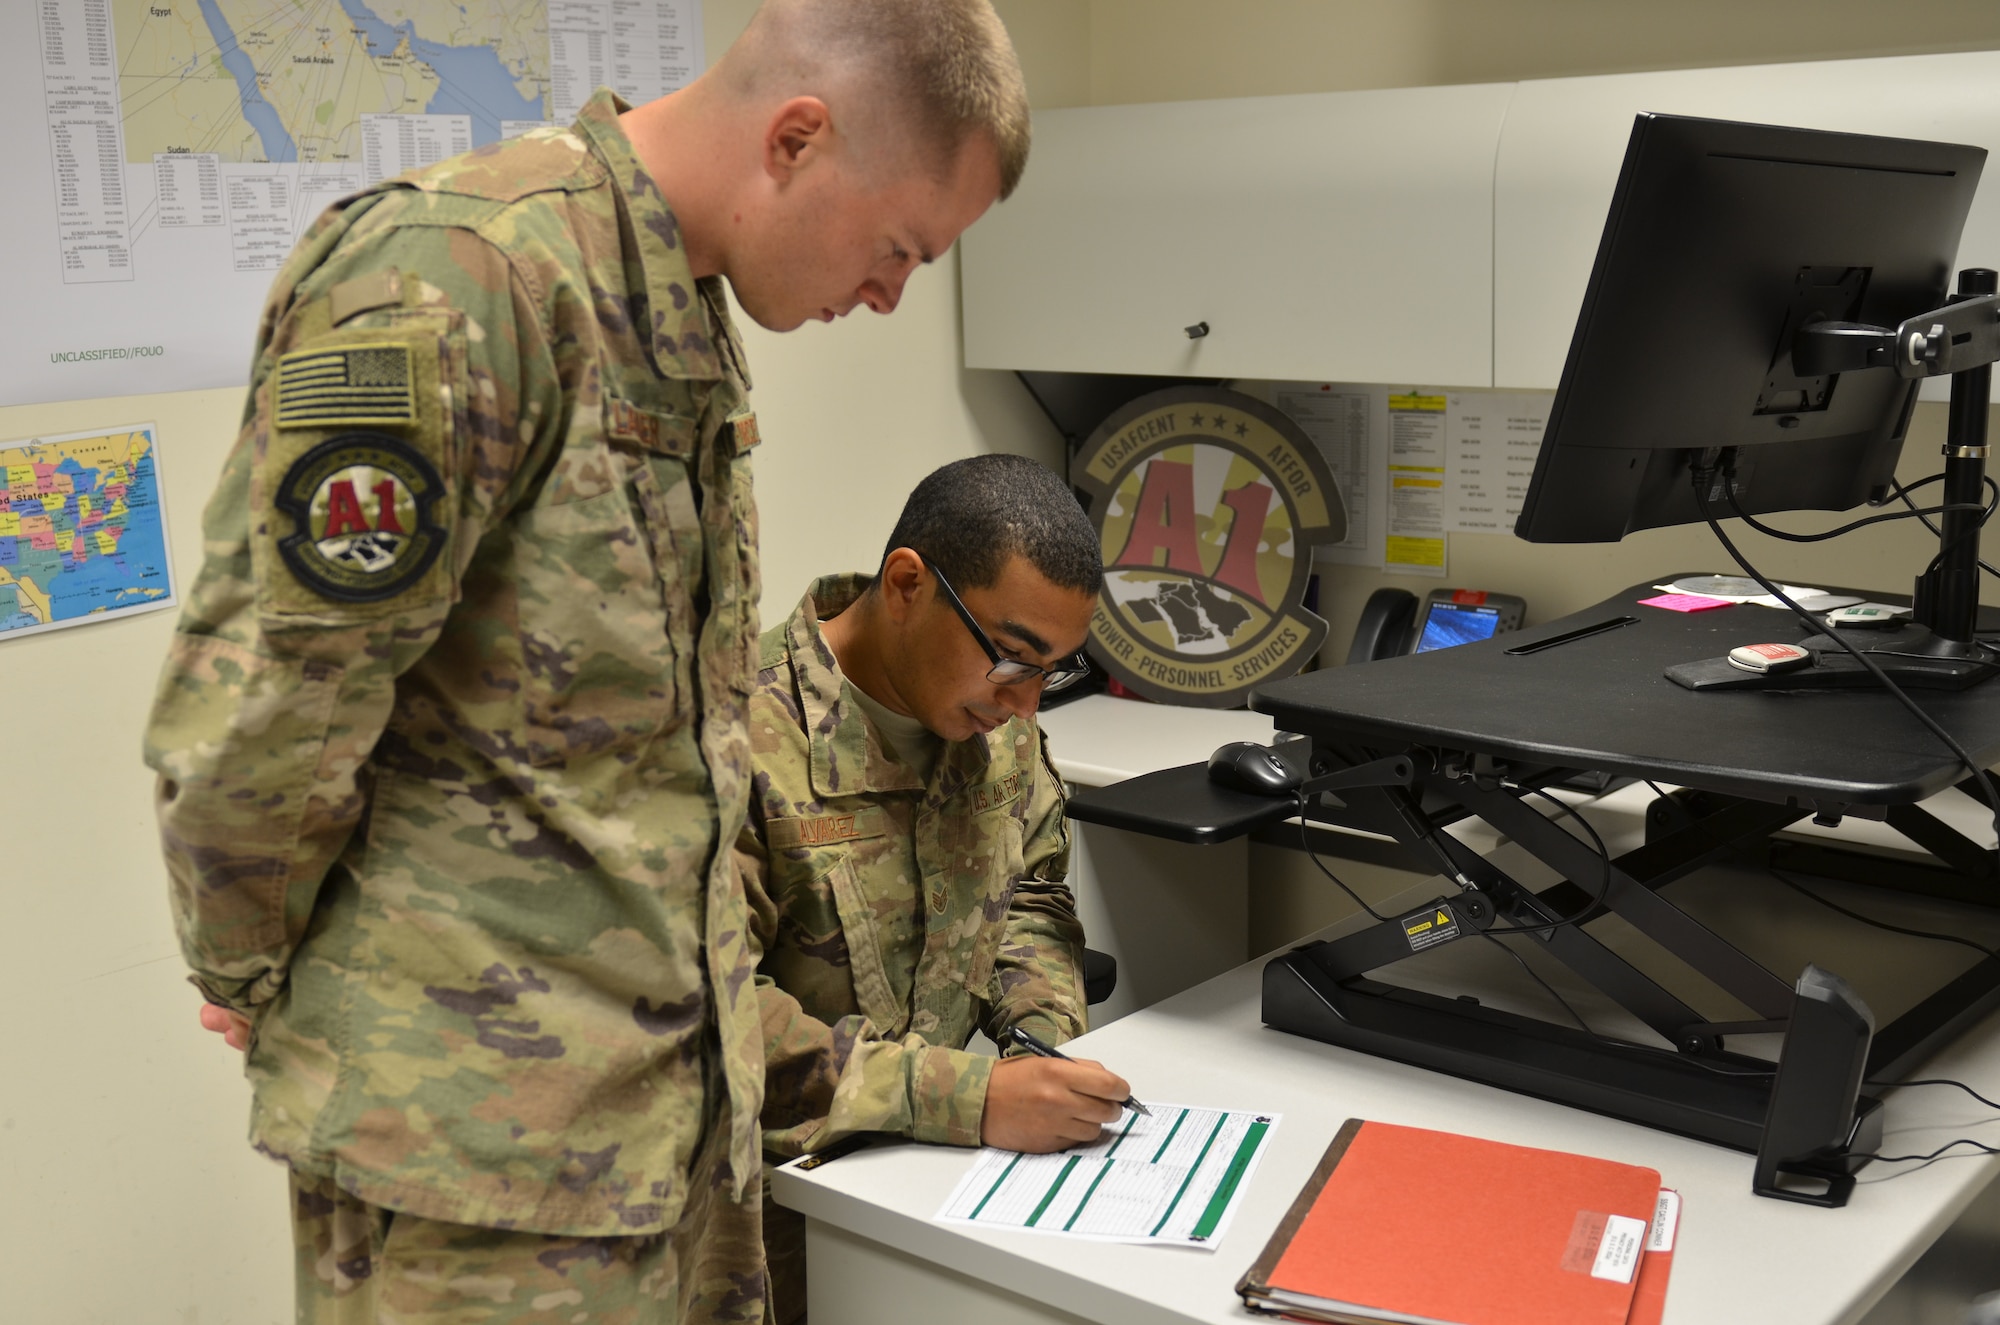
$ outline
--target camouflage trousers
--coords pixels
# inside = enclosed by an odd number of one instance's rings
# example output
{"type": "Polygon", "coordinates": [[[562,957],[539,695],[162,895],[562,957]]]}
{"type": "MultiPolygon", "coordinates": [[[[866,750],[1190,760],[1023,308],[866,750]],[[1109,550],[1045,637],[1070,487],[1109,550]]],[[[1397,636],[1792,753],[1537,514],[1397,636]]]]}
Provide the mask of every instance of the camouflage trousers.
{"type": "Polygon", "coordinates": [[[693,1172],[688,1203],[678,1223],[664,1233],[632,1237],[582,1237],[525,1233],[429,1220],[362,1203],[327,1180],[291,1175],[298,1325],[759,1325],[766,1320],[760,1194],[754,1186],[741,1203],[730,1199],[726,1158],[728,1127],[711,1128],[693,1172]]]}
{"type": "Polygon", "coordinates": [[[763,1234],[771,1319],[777,1325],[793,1325],[805,1319],[808,1305],[807,1281],[806,1219],[802,1214],[777,1204],[769,1193],[768,1164],[784,1162],[780,1159],[768,1160],[763,1206],[763,1234]]]}

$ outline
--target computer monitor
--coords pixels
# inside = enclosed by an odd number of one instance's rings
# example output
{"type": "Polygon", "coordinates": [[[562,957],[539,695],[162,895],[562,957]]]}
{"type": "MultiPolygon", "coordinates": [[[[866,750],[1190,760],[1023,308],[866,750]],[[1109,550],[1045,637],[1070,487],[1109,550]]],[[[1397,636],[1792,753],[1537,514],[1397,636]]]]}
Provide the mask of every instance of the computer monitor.
{"type": "Polygon", "coordinates": [[[1733,448],[1734,504],[1747,513],[1846,509],[1887,495],[1919,383],[1879,369],[1799,376],[1791,355],[1799,329],[1812,322],[1852,322],[1887,328],[1946,302],[1959,240],[1986,154],[1976,147],[1641,113],[1635,122],[1565,366],[1516,533],[1533,542],[1613,542],[1636,530],[1701,521],[1691,469],[1718,448],[1733,448]]]}

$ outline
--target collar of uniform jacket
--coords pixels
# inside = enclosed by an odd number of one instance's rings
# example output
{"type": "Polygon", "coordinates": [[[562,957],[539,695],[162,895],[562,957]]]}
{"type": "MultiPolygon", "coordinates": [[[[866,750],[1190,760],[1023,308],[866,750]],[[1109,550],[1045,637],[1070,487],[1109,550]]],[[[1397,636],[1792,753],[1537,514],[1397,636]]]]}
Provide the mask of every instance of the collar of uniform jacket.
{"type": "MultiPolygon", "coordinates": [[[[811,784],[819,798],[898,791],[926,791],[915,770],[887,748],[859,704],[848,701],[843,692],[850,684],[841,673],[820,629],[820,622],[840,614],[860,597],[873,577],[859,573],[828,576],[814,581],[787,623],[787,643],[811,749],[811,784]]],[[[945,744],[933,773],[932,798],[940,802],[983,779],[996,745],[1011,749],[1020,719],[1011,719],[991,733],[945,744]]]]}
{"type": "Polygon", "coordinates": [[[616,192],[642,268],[653,333],[652,352],[662,376],[690,379],[720,379],[725,359],[748,388],[747,362],[728,311],[720,277],[694,278],[681,242],[678,223],[657,183],[636,155],[617,118],[631,107],[607,89],[600,89],[580,110],[576,126],[617,184],[616,192]]]}

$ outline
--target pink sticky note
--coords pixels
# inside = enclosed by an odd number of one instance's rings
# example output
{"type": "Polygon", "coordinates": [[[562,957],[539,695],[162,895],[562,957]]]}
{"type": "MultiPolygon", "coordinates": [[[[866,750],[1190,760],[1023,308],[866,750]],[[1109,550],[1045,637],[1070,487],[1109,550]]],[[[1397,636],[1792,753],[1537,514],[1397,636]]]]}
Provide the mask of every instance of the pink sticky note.
{"type": "Polygon", "coordinates": [[[1671,611],[1687,613],[1709,610],[1733,605],[1730,600],[1692,594],[1665,594],[1639,601],[1639,605],[1656,607],[1671,611]]]}

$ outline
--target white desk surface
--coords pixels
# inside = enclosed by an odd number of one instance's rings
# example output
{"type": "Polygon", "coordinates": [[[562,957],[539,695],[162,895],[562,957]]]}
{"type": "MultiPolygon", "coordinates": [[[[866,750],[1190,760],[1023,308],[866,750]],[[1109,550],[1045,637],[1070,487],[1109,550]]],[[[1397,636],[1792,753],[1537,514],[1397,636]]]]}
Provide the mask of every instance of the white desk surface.
{"type": "MultiPolygon", "coordinates": [[[[1285,1116],[1223,1243],[1213,1252],[1128,1246],[938,1224],[931,1218],[973,1160],[970,1151],[889,1142],[807,1173],[778,1169],[772,1182],[779,1201],[823,1222],[1081,1317],[1110,1324],[1250,1321],[1232,1291],[1343,1120],[1358,1116],[1602,1156],[1655,1167],[1686,1199],[1665,1325],[1745,1321],[1840,1325],[1859,1319],[2000,1171],[2000,1158],[1973,1156],[1924,1165],[1870,1165],[1846,1209],[1829,1210],[1754,1197],[1747,1155],[1270,1030],[1260,1023],[1261,958],[1088,1035],[1076,1048],[1126,1074],[1139,1098],[1276,1111],[1285,1116]]],[[[1180,708],[1093,695],[1041,715],[1059,773],[1095,786],[1200,760],[1226,740],[1272,740],[1272,722],[1258,713],[1180,708]]],[[[1960,1135],[2000,1144],[2000,1117],[1953,1089],[1921,1088],[1889,1093],[1885,1151],[1919,1154],[1960,1135]]],[[[1921,1075],[1955,1077],[2000,1098],[2000,1018],[1994,1016],[1939,1055],[1921,1075]]],[[[1445,993],[1473,987],[1487,994],[1506,960],[1474,945],[1454,945],[1429,978],[1399,981],[1445,993]],[[1446,982],[1461,959],[1469,980],[1446,982]]],[[[1616,852],[1638,843],[1647,788],[1636,786],[1596,802],[1589,814],[1616,852]]],[[[1599,1029],[1643,1039],[1641,1027],[1556,968],[1537,964],[1599,1029]]],[[[1992,842],[1990,819],[1975,802],[1948,792],[1928,806],[1983,843],[1992,842]]],[[[1881,825],[1850,819],[1838,832],[1851,846],[1908,847],[1881,825]]],[[[1682,899],[1697,909],[1735,902],[1723,879],[1682,899]]],[[[1546,1017],[1537,992],[1486,1001],[1546,1017]]],[[[1883,939],[1849,933],[1836,969],[1883,939]]],[[[1483,851],[1498,845],[1483,824],[1454,826],[1483,851]]],[[[1905,964],[1939,953],[1934,945],[1910,939],[1905,964]]],[[[1878,1021],[1908,1005],[1900,993],[1878,1008],[1878,1021]]],[[[1462,1230],[1439,1234],[1444,1255],[1462,1230]]],[[[1805,916],[1793,915],[1777,932],[1790,934],[1805,916]]]]}
{"type": "Polygon", "coordinates": [[[1146,773],[1206,760],[1218,746],[1233,741],[1271,742],[1275,733],[1272,720],[1265,715],[1241,710],[1214,710],[1155,704],[1097,693],[1039,714],[1057,772],[1078,785],[1104,786],[1146,773]]]}
{"type": "MultiPolygon", "coordinates": [[[[856,1235],[1104,1325],[1238,1322],[1253,1319],[1230,1290],[1261,1248],[1342,1121],[1352,1115],[1651,1165],[1685,1200],[1665,1324],[1844,1325],[1861,1317],[2000,1171],[2000,1158],[1976,1157],[1916,1165],[1869,1165],[1848,1207],[1833,1211],[1752,1196],[1748,1155],[1269,1030],[1259,1020],[1261,958],[1084,1037],[1075,1051],[1110,1064],[1130,1080],[1138,1098],[1277,1111],[1284,1117],[1223,1242],[1212,1252],[1119,1245],[934,1223],[932,1217],[973,1160],[969,1151],[889,1142],[806,1173],[778,1169],[772,1183],[781,1203],[856,1235]]],[[[2000,1143],[2000,1118],[1953,1089],[1919,1087],[1888,1096],[1886,1152],[1920,1153],[1961,1134],[2000,1143]]],[[[1964,1080],[1991,1096],[2000,1094],[2000,1016],[1961,1038],[1922,1072],[1964,1080]]],[[[1449,1259],[1452,1243],[1477,1231],[1439,1230],[1438,1253],[1449,1259]]]]}

